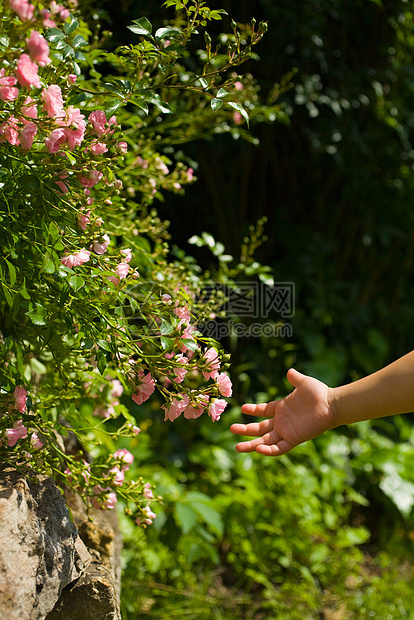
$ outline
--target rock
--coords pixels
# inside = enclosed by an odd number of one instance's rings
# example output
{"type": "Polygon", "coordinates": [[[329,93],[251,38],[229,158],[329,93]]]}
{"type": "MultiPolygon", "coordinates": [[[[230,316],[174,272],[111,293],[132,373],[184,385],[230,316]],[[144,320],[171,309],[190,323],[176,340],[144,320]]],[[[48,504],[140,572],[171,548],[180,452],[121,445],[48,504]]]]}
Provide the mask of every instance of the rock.
{"type": "Polygon", "coordinates": [[[118,526],[116,511],[112,510],[99,510],[91,509],[88,514],[81,498],[68,490],[65,494],[66,503],[70,508],[73,520],[77,527],[80,535],[92,558],[92,562],[81,577],[73,583],[66,587],[52,612],[48,615],[46,620],[121,620],[119,605],[120,593],[120,553],[122,544],[118,526]]]}
{"type": "Polygon", "coordinates": [[[102,563],[99,553],[92,551],[92,562],[81,577],[65,588],[53,611],[49,613],[46,620],[121,620],[117,594],[114,582],[109,570],[102,563]]]}
{"type": "Polygon", "coordinates": [[[0,468],[0,617],[10,620],[43,620],[54,607],[64,588],[80,576],[92,560],[78,534],[77,529],[70,519],[64,498],[51,478],[40,476],[38,485],[12,468],[0,468]]]}

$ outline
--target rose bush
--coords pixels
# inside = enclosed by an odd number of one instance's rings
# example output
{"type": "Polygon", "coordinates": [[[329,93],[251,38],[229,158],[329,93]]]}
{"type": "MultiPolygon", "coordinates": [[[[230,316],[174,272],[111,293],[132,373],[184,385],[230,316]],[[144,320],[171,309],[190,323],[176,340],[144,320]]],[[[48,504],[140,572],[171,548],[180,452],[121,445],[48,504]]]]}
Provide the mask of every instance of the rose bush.
{"type": "MultiPolygon", "coordinates": [[[[190,64],[187,49],[191,38],[224,13],[195,0],[164,3],[176,10],[174,19],[155,32],[147,18],[136,19],[130,29],[139,42],[108,52],[82,19],[77,0],[63,4],[24,0],[7,0],[0,9],[0,101],[0,277],[1,395],[0,444],[1,460],[34,475],[45,472],[80,493],[89,506],[113,508],[119,495],[139,525],[148,525],[155,516],[148,504],[154,497],[145,480],[126,480],[125,474],[134,458],[125,448],[117,448],[118,439],[140,433],[128,403],[142,404],[158,391],[167,420],[195,418],[205,412],[217,422],[231,393],[231,382],[226,372],[229,359],[217,343],[203,336],[196,325],[221,305],[217,300],[203,301],[200,293],[208,278],[191,259],[174,260],[168,241],[167,223],[159,220],[152,204],[166,191],[179,192],[195,179],[193,168],[182,153],[175,155],[175,145],[219,131],[233,131],[245,136],[249,115],[268,114],[269,107],[261,106],[254,80],[249,75],[246,83],[233,69],[253,55],[252,48],[266,31],[266,24],[238,27],[234,22],[224,50],[213,46],[210,35],[204,33],[205,46],[190,64]],[[67,438],[74,435],[80,447],[75,453],[67,449],[67,438]]],[[[246,261],[231,271],[226,255],[220,255],[220,272],[228,281],[246,267],[246,261]]],[[[273,105],[273,117],[283,112],[273,105]]]]}

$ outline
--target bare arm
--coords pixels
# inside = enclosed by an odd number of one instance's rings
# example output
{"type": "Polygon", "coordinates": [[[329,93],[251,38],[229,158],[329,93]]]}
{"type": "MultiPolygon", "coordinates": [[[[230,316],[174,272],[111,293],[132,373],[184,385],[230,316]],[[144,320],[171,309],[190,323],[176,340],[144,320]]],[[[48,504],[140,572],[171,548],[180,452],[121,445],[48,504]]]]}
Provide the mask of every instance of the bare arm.
{"type": "Polygon", "coordinates": [[[414,411],[414,351],[374,374],[347,385],[336,388],[330,388],[316,379],[304,375],[293,369],[288,370],[287,378],[295,388],[287,397],[281,400],[259,405],[249,404],[243,405],[242,411],[247,414],[257,416],[266,416],[269,418],[258,423],[231,425],[231,432],[243,436],[252,436],[257,438],[241,442],[235,447],[238,452],[247,452],[256,451],[264,455],[276,456],[286,453],[297,445],[338,426],[355,422],[414,411]]]}

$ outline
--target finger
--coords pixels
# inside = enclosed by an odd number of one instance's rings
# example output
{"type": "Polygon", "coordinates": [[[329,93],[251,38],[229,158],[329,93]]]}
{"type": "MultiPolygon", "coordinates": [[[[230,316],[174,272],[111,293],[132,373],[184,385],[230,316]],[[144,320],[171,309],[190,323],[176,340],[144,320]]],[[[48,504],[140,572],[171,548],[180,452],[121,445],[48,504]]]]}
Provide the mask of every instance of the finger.
{"type": "Polygon", "coordinates": [[[236,444],[235,448],[237,452],[241,453],[252,452],[256,451],[256,448],[263,442],[262,438],[246,441],[236,444]]]}
{"type": "Polygon", "coordinates": [[[268,456],[280,456],[290,451],[294,446],[290,443],[284,440],[280,440],[277,444],[268,445],[264,443],[257,445],[256,450],[257,453],[268,456]]]}
{"type": "Polygon", "coordinates": [[[273,423],[273,419],[269,419],[258,423],[243,424],[237,423],[231,425],[230,430],[233,434],[244,436],[261,436],[266,433],[267,433],[272,429],[273,423]]]}
{"type": "Polygon", "coordinates": [[[306,377],[307,376],[303,374],[293,368],[290,368],[287,373],[287,378],[290,384],[294,387],[298,387],[306,377]]]}
{"type": "Polygon", "coordinates": [[[268,403],[254,404],[246,404],[242,405],[241,409],[242,413],[249,415],[268,417],[272,417],[274,414],[275,406],[277,401],[272,401],[268,403]]]}

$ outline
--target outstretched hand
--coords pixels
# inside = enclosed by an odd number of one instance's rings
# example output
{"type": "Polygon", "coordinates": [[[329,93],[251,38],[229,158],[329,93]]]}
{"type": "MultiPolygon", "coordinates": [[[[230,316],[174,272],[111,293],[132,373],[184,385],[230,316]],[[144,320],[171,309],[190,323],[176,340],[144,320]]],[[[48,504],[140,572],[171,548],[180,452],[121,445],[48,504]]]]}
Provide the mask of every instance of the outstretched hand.
{"type": "Polygon", "coordinates": [[[263,404],[246,404],[242,406],[242,412],[249,415],[258,416],[265,416],[269,418],[258,423],[240,424],[233,424],[230,429],[232,433],[242,436],[252,436],[257,438],[236,444],[236,450],[241,453],[255,451],[263,455],[278,456],[286,453],[299,444],[311,439],[336,426],[334,411],[332,406],[333,392],[328,386],[316,379],[302,374],[294,369],[290,369],[287,374],[288,380],[295,389],[284,399],[263,404]]]}

